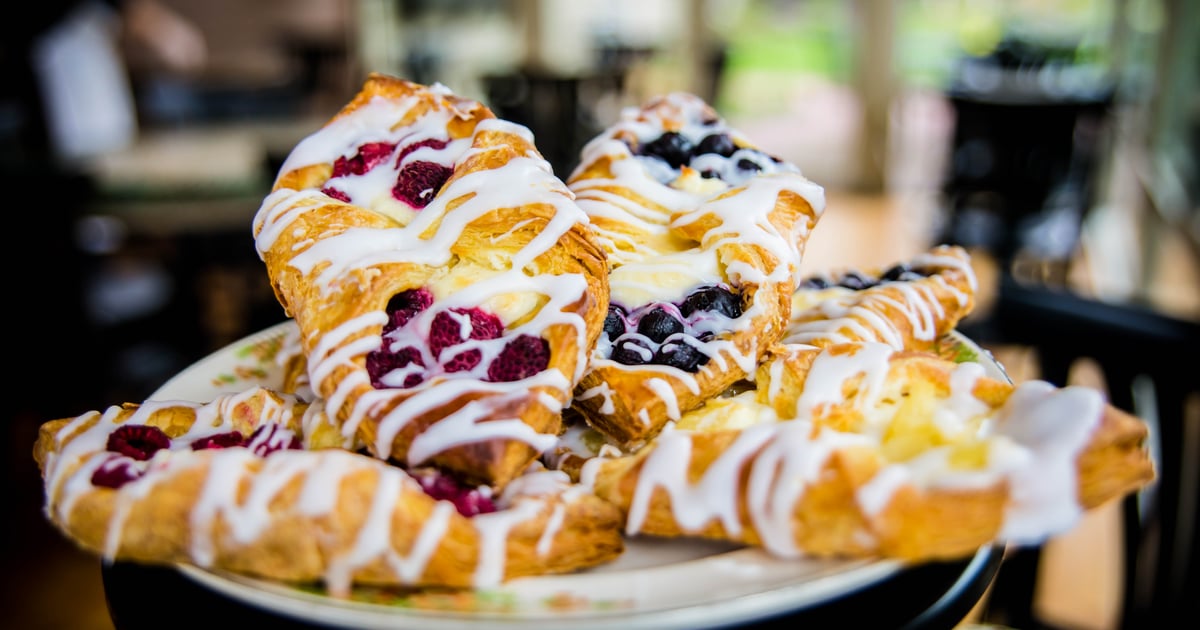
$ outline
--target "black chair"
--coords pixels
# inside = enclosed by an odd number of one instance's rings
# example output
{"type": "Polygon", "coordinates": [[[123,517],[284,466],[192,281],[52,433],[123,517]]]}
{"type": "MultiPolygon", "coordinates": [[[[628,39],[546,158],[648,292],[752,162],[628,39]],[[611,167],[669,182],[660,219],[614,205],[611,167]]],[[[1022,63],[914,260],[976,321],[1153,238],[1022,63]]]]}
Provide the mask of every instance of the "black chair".
{"type": "MultiPolygon", "coordinates": [[[[1200,523],[1200,415],[1200,371],[1190,363],[1200,355],[1200,323],[1173,318],[1144,306],[1100,302],[1061,289],[1023,284],[1006,275],[1000,282],[998,299],[983,321],[967,332],[985,345],[995,343],[1034,347],[1042,380],[1065,386],[1070,368],[1080,359],[1093,359],[1101,368],[1111,404],[1138,415],[1151,424],[1151,448],[1159,475],[1153,484],[1123,500],[1124,575],[1120,628],[1166,627],[1168,619],[1195,618],[1200,610],[1200,545],[1193,531],[1200,523]]],[[[989,618],[1000,617],[1010,626],[1026,629],[1050,627],[1038,619],[1033,606],[1040,549],[1032,548],[1013,552],[1000,569],[990,602],[989,618]]]]}

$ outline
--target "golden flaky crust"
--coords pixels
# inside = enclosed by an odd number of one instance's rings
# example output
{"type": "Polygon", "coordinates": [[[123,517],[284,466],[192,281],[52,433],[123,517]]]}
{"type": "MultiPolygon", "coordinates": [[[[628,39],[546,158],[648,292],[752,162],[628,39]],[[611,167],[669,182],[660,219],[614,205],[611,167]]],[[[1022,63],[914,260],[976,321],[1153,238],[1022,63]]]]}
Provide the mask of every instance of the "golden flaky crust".
{"type": "MultiPolygon", "coordinates": [[[[456,182],[502,168],[518,159],[541,158],[529,137],[506,125],[478,126],[496,117],[485,106],[421,85],[374,73],[364,85],[362,91],[329,122],[331,126],[381,98],[411,104],[406,115],[392,129],[415,124],[433,112],[450,112],[444,133],[449,140],[470,139],[470,145],[437,195],[466,190],[456,198],[438,200],[439,216],[427,221],[417,238],[446,243],[445,263],[423,264],[420,257],[382,256],[380,261],[333,271],[323,262],[303,269],[292,261],[343,234],[365,231],[385,232],[405,227],[395,217],[319,194],[294,201],[287,228],[279,230],[268,248],[259,248],[280,303],[297,322],[309,368],[324,363],[311,385],[316,395],[338,406],[330,412],[340,424],[350,423],[361,439],[376,455],[406,462],[412,441],[442,419],[466,407],[487,409],[474,424],[517,418],[537,434],[554,435],[560,422],[559,409],[546,401],[568,402],[570,390],[540,383],[515,385],[525,389],[524,397],[505,396],[503,402],[485,388],[472,388],[413,414],[389,444],[378,444],[380,420],[397,411],[417,390],[375,389],[366,375],[367,353],[379,346],[389,300],[401,292],[425,286],[458,270],[466,283],[475,269],[480,282],[509,269],[518,253],[544,235],[548,225],[561,225],[564,215],[557,204],[571,204],[565,185],[550,183],[541,198],[552,201],[490,207],[487,212],[465,215],[462,206],[487,202],[490,190],[455,187],[456,182]],[[378,314],[371,322],[342,335],[338,327],[378,314]]],[[[582,322],[581,326],[559,317],[535,333],[548,342],[550,370],[557,370],[568,384],[576,381],[586,354],[601,330],[608,293],[604,253],[593,240],[584,218],[563,231],[557,241],[525,262],[527,275],[572,276],[584,279],[587,288],[560,309],[582,322]]],[[[476,482],[503,485],[537,457],[538,450],[527,442],[501,436],[447,447],[425,461],[476,482]]],[[[299,166],[280,174],[273,190],[319,191],[334,171],[331,162],[299,166]]],[[[543,309],[548,299],[530,290],[527,298],[543,309]]],[[[263,221],[256,221],[256,238],[263,232],[263,221]]]]}
{"type": "Polygon", "coordinates": [[[855,280],[869,284],[865,288],[853,289],[840,286],[813,288],[802,285],[793,296],[791,317],[783,341],[825,347],[839,343],[866,341],[886,343],[896,349],[934,351],[940,339],[955,329],[961,320],[970,314],[975,306],[977,282],[967,251],[956,245],[938,245],[915,257],[892,268],[894,277],[886,278],[889,269],[882,268],[843,272],[824,281],[837,283],[853,273],[855,280]],[[899,269],[914,270],[904,274],[899,269]]]}
{"type": "Polygon", "coordinates": [[[162,564],[182,562],[291,582],[322,582],[336,595],[343,595],[352,584],[424,585],[472,587],[522,576],[569,572],[611,560],[623,550],[616,508],[592,495],[553,479],[544,490],[507,499],[500,512],[467,517],[425,493],[413,476],[376,458],[336,448],[320,450],[319,436],[339,436],[330,424],[312,416],[308,404],[261,388],[200,406],[187,403],[128,404],[74,418],[50,421],[42,426],[33,453],[46,481],[47,515],[64,534],[86,550],[113,559],[162,564]],[[147,425],[162,428],[173,442],[146,462],[126,462],[144,473],[116,488],[93,485],[90,480],[99,463],[120,455],[105,451],[106,439],[120,426],[147,425]],[[190,444],[209,435],[236,430],[246,435],[269,423],[305,433],[306,450],[279,450],[261,456],[247,448],[192,450],[190,444]]]}
{"type": "MultiPolygon", "coordinates": [[[[761,355],[784,333],[790,311],[796,271],[807,239],[824,208],[823,191],[794,171],[763,174],[719,192],[706,193],[704,187],[718,181],[682,165],[677,179],[668,185],[656,182],[652,174],[633,164],[642,157],[630,152],[648,141],[618,123],[593,139],[583,153],[581,163],[567,181],[605,248],[614,274],[634,266],[652,266],[660,260],[664,269],[692,263],[676,256],[690,254],[713,257],[717,275],[702,284],[728,286],[739,295],[746,312],[727,328],[717,331],[706,347],[710,358],[694,372],[659,364],[629,365],[595,355],[587,373],[577,387],[572,407],[615,442],[630,450],[647,442],[667,424],[750,374],[761,355]]],[[[681,131],[690,125],[716,125],[720,118],[709,105],[677,94],[649,101],[638,110],[639,124],[652,120],[665,132],[681,131]]],[[[755,149],[752,144],[730,129],[738,148],[755,149]]],[[[644,304],[621,304],[631,310],[644,304]]]]}
{"type": "MultiPolygon", "coordinates": [[[[762,306],[760,314],[752,317],[747,325],[720,337],[734,349],[723,348],[709,363],[709,368],[690,374],[661,366],[632,366],[609,363],[594,365],[576,387],[577,395],[572,406],[587,417],[591,424],[628,449],[644,444],[680,413],[696,407],[748,375],[738,356],[760,357],[785,331],[794,284],[789,278],[761,284],[746,282],[738,286],[745,300],[762,306]],[[613,393],[609,396],[589,396],[584,393],[595,388],[606,388],[613,393]],[[664,394],[663,387],[669,388],[671,394],[664,394]]],[[[816,214],[803,197],[785,191],[779,197],[769,219],[784,233],[790,233],[793,223],[806,224],[809,230],[816,223],[816,214]]],[[[785,263],[763,248],[752,245],[726,242],[718,247],[718,255],[723,264],[745,264],[769,273],[785,263]]],[[[694,235],[697,243],[722,240],[717,217],[707,217],[690,226],[689,230],[710,229],[710,233],[694,235]]]]}
{"type": "Polygon", "coordinates": [[[1011,534],[1038,541],[1072,525],[1049,516],[1073,503],[1085,511],[1149,484],[1156,474],[1145,444],[1146,423],[1107,404],[1078,403],[1079,390],[1046,389],[1032,398],[1009,383],[977,374],[963,382],[963,367],[926,353],[891,352],[880,392],[866,395],[870,371],[847,370],[825,401],[798,410],[805,388],[829,376],[829,362],[862,351],[839,345],[826,351],[799,350],[754,392],[747,393],[739,415],[727,409],[734,401],[710,405],[684,417],[680,430],[666,432],[636,454],[590,461],[596,493],[621,507],[627,518],[627,530],[654,536],[698,536],[761,545],[781,555],[882,556],[918,561],[959,557],[1011,534]],[[1066,486],[1056,504],[1026,506],[1029,483],[1051,485],[1060,475],[1066,486]],[[706,502],[725,509],[698,510],[688,491],[707,489],[706,502]],[[962,409],[964,394],[974,399],[972,413],[961,412],[957,423],[946,415],[962,409]],[[1039,427],[1031,433],[1018,426],[1031,420],[1039,427]],[[937,457],[944,457],[944,467],[931,469],[937,457]],[[1075,446],[1059,454],[1057,442],[1075,446]],[[1021,458],[1004,455],[1020,446],[1021,458]],[[713,498],[725,488],[727,498],[713,498]]]}

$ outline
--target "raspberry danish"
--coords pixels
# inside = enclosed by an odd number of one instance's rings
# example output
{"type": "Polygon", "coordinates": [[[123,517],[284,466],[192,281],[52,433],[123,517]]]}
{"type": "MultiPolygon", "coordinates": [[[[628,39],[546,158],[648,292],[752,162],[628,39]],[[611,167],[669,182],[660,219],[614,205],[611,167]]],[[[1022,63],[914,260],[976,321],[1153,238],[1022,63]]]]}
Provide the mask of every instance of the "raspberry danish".
{"type": "Polygon", "coordinates": [[[804,246],[824,207],[824,190],[801,175],[797,167],[761,151],[719,117],[710,106],[694,95],[674,92],[622,112],[621,119],[585,145],[578,165],[567,181],[608,255],[610,298],[603,331],[572,405],[594,426],[625,448],[636,448],[682,414],[753,373],[761,354],[784,333],[804,246]]]}
{"type": "Polygon", "coordinates": [[[1016,385],[986,376],[982,363],[958,363],[927,353],[897,351],[885,344],[870,342],[817,347],[795,345],[760,368],[754,389],[707,401],[634,455],[596,457],[581,465],[578,475],[626,513],[626,534],[705,537],[758,545],[777,556],[883,556],[918,561],[964,556],[995,540],[1034,545],[1073,526],[1083,512],[1149,484],[1156,474],[1145,443],[1148,425],[1108,404],[1097,390],[1076,386],[1059,388],[1039,380],[1016,385]]]}
{"type": "Polygon", "coordinates": [[[608,300],[606,262],[585,215],[533,145],[529,129],[500,119],[480,103],[460,98],[441,85],[425,86],[373,73],[355,98],[323,127],[295,146],[253,222],[256,245],[282,307],[297,322],[308,371],[308,386],[347,435],[356,434],[374,455],[409,466],[430,465],[452,472],[465,482],[504,486],[554,443],[565,407],[601,331],[608,300]]]}
{"type": "Polygon", "coordinates": [[[191,563],[201,567],[296,583],[322,582],[333,596],[346,596],[354,584],[472,587],[492,586],[517,576],[570,572],[614,559],[623,549],[618,510],[558,472],[530,469],[494,495],[487,487],[472,488],[430,469],[409,472],[374,457],[346,450],[337,426],[329,422],[322,408],[258,386],[236,394],[225,394],[206,404],[172,401],[127,404],[43,424],[33,451],[45,483],[47,517],[66,535],[84,549],[106,558],[154,564],[191,563]]]}

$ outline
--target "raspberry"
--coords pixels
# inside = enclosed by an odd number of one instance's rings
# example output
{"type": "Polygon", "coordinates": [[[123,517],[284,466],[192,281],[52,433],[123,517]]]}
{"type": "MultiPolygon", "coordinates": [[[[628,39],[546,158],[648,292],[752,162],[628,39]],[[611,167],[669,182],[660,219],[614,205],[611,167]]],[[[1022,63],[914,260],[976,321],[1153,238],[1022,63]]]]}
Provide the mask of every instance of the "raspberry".
{"type": "Polygon", "coordinates": [[[405,146],[400,152],[395,162],[396,167],[399,167],[406,156],[418,149],[426,147],[430,147],[436,150],[442,150],[448,143],[448,141],[431,138],[405,146]]]}
{"type": "Polygon", "coordinates": [[[452,169],[437,163],[424,161],[416,161],[407,165],[400,171],[395,185],[392,190],[393,197],[410,205],[415,208],[423,208],[429,204],[452,174],[452,169]]]}
{"type": "MultiPolygon", "coordinates": [[[[382,377],[396,369],[406,367],[412,363],[425,368],[420,351],[416,348],[407,346],[394,353],[384,350],[374,351],[367,355],[366,366],[373,387],[377,389],[385,389],[391,387],[382,382],[382,377]]],[[[404,388],[412,387],[423,381],[423,377],[417,373],[407,374],[403,384],[404,388]]]]}
{"type": "Polygon", "coordinates": [[[160,449],[169,447],[171,440],[161,429],[148,425],[122,425],[109,435],[106,444],[106,450],[122,454],[140,461],[148,460],[160,449]]]}
{"type": "Polygon", "coordinates": [[[465,487],[452,478],[438,473],[426,473],[414,475],[424,491],[434,499],[451,501],[460,514],[467,517],[496,511],[496,507],[490,498],[477,489],[465,487]]]}
{"type": "Polygon", "coordinates": [[[467,339],[485,340],[498,338],[503,331],[503,325],[498,317],[477,308],[465,309],[461,307],[437,313],[431,324],[429,342],[431,351],[435,357],[440,355],[443,349],[456,345],[467,339]],[[465,326],[467,337],[463,336],[465,326]]]}
{"type": "Polygon", "coordinates": [[[332,198],[336,199],[345,203],[350,203],[350,197],[345,193],[339,190],[330,187],[322,188],[321,192],[332,198]]]}
{"type": "Polygon", "coordinates": [[[522,334],[508,343],[488,367],[487,382],[511,382],[529,377],[547,368],[550,356],[549,345],[545,339],[532,335],[522,334]]]}
{"type": "Polygon", "coordinates": [[[361,175],[369,171],[389,157],[395,148],[395,144],[383,142],[363,144],[352,158],[340,157],[335,160],[333,168],[332,177],[339,177],[347,175],[361,175]]]}
{"type": "Polygon", "coordinates": [[[253,432],[246,446],[259,456],[265,457],[276,451],[283,450],[298,450],[303,448],[302,442],[296,434],[280,425],[273,423],[269,423],[260,426],[253,432]]]}
{"type": "Polygon", "coordinates": [[[198,439],[190,445],[193,450],[219,449],[231,447],[242,446],[245,444],[245,437],[237,430],[213,435],[198,439]]]}
{"type": "Polygon", "coordinates": [[[129,482],[138,478],[143,474],[128,457],[111,456],[100,465],[94,472],[91,478],[91,483],[96,486],[112,488],[118,488],[129,482]]]}
{"type": "Polygon", "coordinates": [[[404,291],[393,296],[390,300],[386,308],[389,315],[389,324],[385,328],[384,333],[400,328],[409,321],[412,317],[428,308],[433,302],[433,295],[426,288],[418,288],[404,291]]]}
{"type": "Polygon", "coordinates": [[[481,352],[477,349],[470,349],[455,355],[443,364],[443,369],[447,372],[469,371],[478,365],[482,358],[481,352]]]}

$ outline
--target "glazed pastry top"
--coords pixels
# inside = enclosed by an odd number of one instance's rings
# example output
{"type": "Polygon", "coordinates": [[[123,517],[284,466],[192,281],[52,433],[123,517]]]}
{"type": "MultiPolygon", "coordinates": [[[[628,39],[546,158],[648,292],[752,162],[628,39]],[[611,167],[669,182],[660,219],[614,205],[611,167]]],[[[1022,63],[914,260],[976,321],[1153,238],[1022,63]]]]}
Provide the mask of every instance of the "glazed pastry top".
{"type": "Polygon", "coordinates": [[[457,399],[490,398],[495,404],[469,404],[417,437],[411,450],[413,463],[461,444],[503,438],[527,443],[536,453],[554,439],[517,419],[477,422],[493,409],[517,406],[533,392],[558,392],[538,399],[557,414],[583,370],[600,321],[589,315],[608,298],[588,275],[588,256],[602,260],[603,253],[587,250],[587,217],[535,148],[528,128],[498,119],[479,103],[456,97],[442,85],[427,87],[373,78],[366,89],[326,125],[300,142],[285,161],[273,191],[264,201],[254,220],[255,245],[271,271],[279,300],[300,325],[311,389],[328,404],[348,435],[381,409],[383,398],[399,394],[406,400],[381,420],[367,442],[376,453],[387,453],[408,421],[457,399]],[[570,337],[554,349],[573,358],[559,358],[546,370],[544,346],[539,370],[508,369],[530,346],[570,337]],[[383,375],[371,375],[359,366],[375,352],[409,353],[383,375]],[[403,326],[396,326],[387,300],[407,295],[414,303],[403,326]],[[280,277],[294,288],[280,291],[280,277]],[[519,389],[505,383],[522,379],[519,389]]]}
{"type": "Polygon", "coordinates": [[[818,216],[825,209],[824,189],[803,177],[796,166],[757,149],[697,96],[674,92],[642,106],[623,109],[620,120],[589,142],[581,152],[581,163],[567,181],[579,204],[590,217],[613,266],[610,278],[611,301],[631,308],[651,301],[678,301],[696,287],[728,281],[762,284],[797,271],[794,265],[784,264],[765,273],[743,265],[732,265],[723,271],[717,253],[721,243],[734,242],[762,247],[782,263],[797,261],[810,224],[797,220],[786,232],[771,224],[767,215],[776,208],[776,198],[785,191],[802,196],[818,216]]]}
{"type": "Polygon", "coordinates": [[[941,245],[882,270],[846,270],[833,275],[819,275],[804,279],[793,296],[790,323],[781,343],[825,345],[861,341],[886,343],[895,349],[924,349],[957,326],[958,322],[974,308],[978,283],[967,252],[962,247],[941,245]]]}
{"type": "MultiPolygon", "coordinates": [[[[997,487],[1007,488],[1000,538],[1017,543],[1037,543],[1072,526],[1085,508],[1080,499],[1077,461],[1107,413],[1102,394],[1088,387],[1057,388],[1042,381],[1027,381],[1015,387],[987,376],[981,363],[953,363],[927,355],[898,352],[884,344],[862,343],[821,349],[796,347],[797,356],[767,368],[774,377],[760,389],[710,401],[658,435],[649,447],[631,456],[597,457],[582,465],[583,483],[598,484],[600,495],[613,497],[613,481],[636,464],[636,484],[627,496],[627,534],[643,531],[654,496],[667,496],[672,519],[682,531],[697,532],[716,522],[732,539],[742,539],[744,529],[753,527],[755,539],[774,554],[793,558],[806,552],[796,544],[796,508],[810,490],[826,478],[826,467],[838,456],[854,473],[853,501],[868,522],[885,511],[900,490],[988,492],[997,487]],[[790,370],[798,377],[782,389],[783,372],[790,370]]],[[[1138,477],[1142,482],[1152,473],[1143,459],[1138,477]]],[[[871,535],[865,529],[858,535],[869,551],[871,535]]],[[[1136,433],[1138,422],[1124,428],[1136,433]]]]}
{"type": "Polygon", "coordinates": [[[607,319],[575,398],[587,419],[627,447],[646,440],[665,423],[753,372],[760,356],[783,332],[806,241],[825,207],[824,190],[803,176],[797,167],[754,146],[699,97],[685,93],[671,93],[623,110],[619,120],[588,142],[581,152],[581,163],[566,181],[608,255],[610,300],[607,319]]]}
{"type": "MultiPolygon", "coordinates": [[[[188,560],[202,567],[223,566],[231,549],[269,548],[273,537],[290,536],[299,558],[314,544],[324,550],[319,576],[334,595],[345,595],[359,573],[382,561],[397,584],[418,584],[448,538],[457,538],[459,556],[448,560],[470,572],[462,581],[474,587],[496,586],[505,579],[511,532],[527,523],[541,522],[535,552],[545,556],[554,540],[568,534],[565,510],[578,501],[596,501],[584,487],[573,485],[563,472],[532,468],[494,495],[488,487],[460,488],[446,477],[406,471],[369,456],[352,453],[336,442],[320,443],[334,435],[320,408],[257,386],[240,393],[223,395],[206,404],[167,400],[120,406],[50,423],[43,427],[35,453],[46,479],[47,509],[52,519],[85,540],[101,535],[97,551],[110,560],[156,549],[162,560],[188,560]],[[182,509],[186,518],[167,534],[141,538],[155,514],[172,514],[170,505],[182,509]],[[162,542],[176,537],[180,548],[173,558],[162,542]],[[408,515],[402,523],[416,531],[395,532],[401,514],[408,515]],[[407,548],[397,548],[397,540],[411,541],[407,548]],[[288,522],[303,522],[303,527],[282,525],[288,522]]],[[[263,552],[259,573],[269,568],[269,554],[263,552]]]]}

